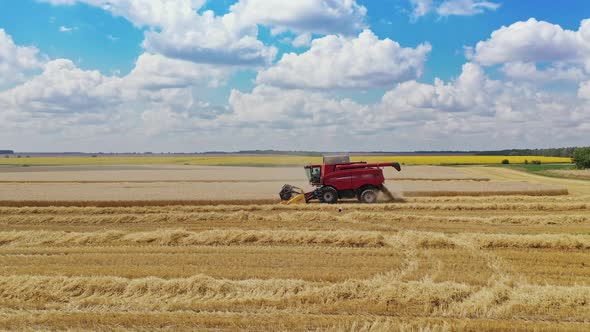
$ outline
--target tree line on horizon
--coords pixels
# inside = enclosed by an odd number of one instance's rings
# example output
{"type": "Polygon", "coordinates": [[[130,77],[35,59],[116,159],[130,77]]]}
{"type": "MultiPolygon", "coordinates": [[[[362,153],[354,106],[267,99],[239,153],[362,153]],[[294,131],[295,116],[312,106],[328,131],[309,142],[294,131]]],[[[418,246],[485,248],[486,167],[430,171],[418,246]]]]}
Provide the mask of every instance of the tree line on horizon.
{"type": "MultiPolygon", "coordinates": [[[[385,154],[394,154],[398,153],[403,154],[412,153],[428,155],[429,154],[468,154],[482,156],[533,156],[554,157],[573,158],[576,149],[582,149],[577,147],[563,147],[561,148],[527,149],[512,149],[483,151],[426,151],[404,152],[371,151],[361,152],[350,152],[353,154],[358,154],[367,153],[376,154],[380,153],[385,154]]],[[[287,155],[310,156],[322,156],[325,152],[297,151],[265,150],[245,150],[234,153],[241,154],[276,154],[287,155]]],[[[228,154],[232,153],[222,152],[228,154]]]]}
{"type": "MultiPolygon", "coordinates": [[[[348,152],[351,154],[389,154],[393,155],[398,154],[414,154],[419,155],[440,154],[459,154],[485,156],[533,156],[554,157],[573,158],[576,149],[585,149],[574,147],[564,147],[562,148],[528,149],[507,149],[501,150],[479,151],[422,151],[406,152],[384,151],[368,151],[348,152]]],[[[245,154],[268,155],[275,155],[312,156],[319,157],[328,154],[348,153],[346,152],[328,152],[306,151],[270,150],[242,150],[236,152],[214,151],[202,152],[193,154],[245,154]]],[[[0,150],[0,154],[15,154],[14,150],[0,150]]],[[[151,153],[132,153],[135,154],[153,154],[151,153]]],[[[80,152],[81,155],[86,154],[80,152]]]]}
{"type": "Polygon", "coordinates": [[[487,155],[498,156],[532,156],[555,157],[572,158],[576,149],[581,149],[577,147],[564,147],[562,148],[556,148],[534,149],[511,149],[492,151],[482,151],[474,153],[481,156],[487,155]]]}

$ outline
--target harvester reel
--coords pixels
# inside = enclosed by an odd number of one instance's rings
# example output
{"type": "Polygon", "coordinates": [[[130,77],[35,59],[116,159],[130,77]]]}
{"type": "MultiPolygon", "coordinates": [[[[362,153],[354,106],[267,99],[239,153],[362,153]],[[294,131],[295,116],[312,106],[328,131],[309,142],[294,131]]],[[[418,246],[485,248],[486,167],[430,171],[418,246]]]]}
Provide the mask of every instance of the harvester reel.
{"type": "Polygon", "coordinates": [[[302,189],[288,184],[285,184],[281,190],[279,194],[281,200],[286,201],[290,200],[293,196],[298,195],[304,193],[302,189]]]}
{"type": "Polygon", "coordinates": [[[285,184],[279,194],[282,201],[281,204],[287,205],[296,204],[305,204],[313,197],[313,192],[305,193],[304,190],[298,187],[286,184],[285,184]]]}

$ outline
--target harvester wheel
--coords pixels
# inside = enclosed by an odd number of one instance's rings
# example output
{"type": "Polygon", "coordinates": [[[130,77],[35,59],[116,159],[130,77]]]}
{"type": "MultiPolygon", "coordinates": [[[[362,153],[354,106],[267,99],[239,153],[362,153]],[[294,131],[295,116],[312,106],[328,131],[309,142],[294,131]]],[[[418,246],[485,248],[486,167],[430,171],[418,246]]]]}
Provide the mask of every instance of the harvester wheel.
{"type": "Polygon", "coordinates": [[[370,203],[368,204],[375,203],[377,200],[377,191],[374,189],[366,189],[361,193],[360,197],[361,202],[366,203],[370,203]]]}
{"type": "Polygon", "coordinates": [[[338,198],[338,194],[337,190],[331,187],[327,187],[322,189],[322,193],[320,199],[321,203],[333,204],[337,202],[338,198]]]}

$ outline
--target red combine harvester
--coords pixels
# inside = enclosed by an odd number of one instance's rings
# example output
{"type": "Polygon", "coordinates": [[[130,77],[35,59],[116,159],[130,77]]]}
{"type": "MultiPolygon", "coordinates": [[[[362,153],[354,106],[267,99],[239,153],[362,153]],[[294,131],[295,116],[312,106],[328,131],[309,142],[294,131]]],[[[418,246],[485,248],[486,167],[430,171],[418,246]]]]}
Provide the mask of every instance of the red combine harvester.
{"type": "Polygon", "coordinates": [[[378,194],[380,191],[391,197],[393,197],[384,185],[385,178],[384,177],[382,167],[392,167],[401,172],[401,165],[396,162],[380,163],[350,162],[349,156],[325,156],[322,165],[308,165],[304,167],[309,181],[316,189],[313,191],[305,193],[302,189],[288,184],[284,185],[279,195],[284,204],[306,203],[317,198],[320,202],[332,204],[343,198],[356,198],[360,201],[366,203],[376,203],[378,194]]]}

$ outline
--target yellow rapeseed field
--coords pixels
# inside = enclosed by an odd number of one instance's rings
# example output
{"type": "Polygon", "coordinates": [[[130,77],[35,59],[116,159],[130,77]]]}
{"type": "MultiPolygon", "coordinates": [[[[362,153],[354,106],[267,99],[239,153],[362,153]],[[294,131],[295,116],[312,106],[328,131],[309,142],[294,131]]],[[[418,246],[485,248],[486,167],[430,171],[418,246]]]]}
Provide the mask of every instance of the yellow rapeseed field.
{"type": "MultiPolygon", "coordinates": [[[[224,155],[222,156],[133,156],[128,157],[110,156],[84,157],[33,157],[29,158],[25,156],[0,159],[0,165],[126,165],[151,165],[156,164],[201,165],[236,166],[242,165],[255,166],[271,166],[317,164],[323,162],[321,157],[271,155],[224,155]]],[[[508,159],[511,164],[521,164],[526,161],[538,160],[544,163],[572,163],[571,158],[546,157],[533,156],[404,156],[352,156],[353,161],[381,162],[396,161],[408,165],[442,165],[447,164],[451,165],[458,164],[468,165],[483,164],[500,164],[504,159],[508,159]]]]}

